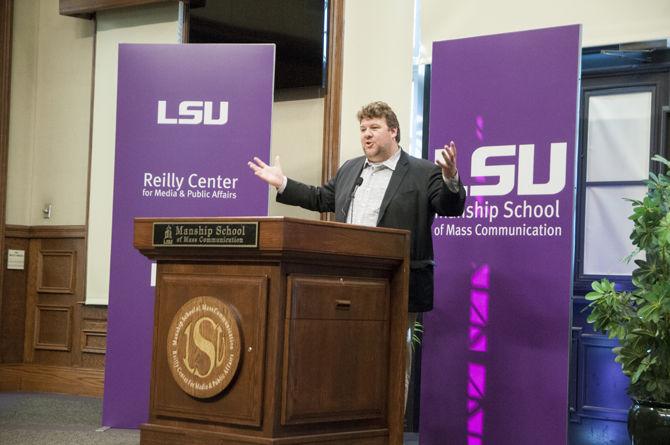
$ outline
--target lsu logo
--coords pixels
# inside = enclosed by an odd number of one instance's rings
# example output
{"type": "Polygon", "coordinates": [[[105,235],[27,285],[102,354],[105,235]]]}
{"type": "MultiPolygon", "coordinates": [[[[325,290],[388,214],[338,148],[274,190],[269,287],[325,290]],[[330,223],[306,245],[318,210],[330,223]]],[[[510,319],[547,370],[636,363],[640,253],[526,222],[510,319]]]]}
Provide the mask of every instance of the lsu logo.
{"type": "Polygon", "coordinates": [[[242,349],[239,323],[233,307],[217,298],[206,296],[199,296],[188,301],[178,310],[173,319],[168,332],[166,357],[169,368],[176,384],[189,395],[199,398],[207,398],[218,394],[230,384],[238,368],[242,349]]]}
{"type": "Polygon", "coordinates": [[[469,196],[503,196],[513,192],[516,186],[517,194],[521,196],[536,195],[553,195],[562,191],[566,183],[566,176],[567,142],[559,142],[550,144],[549,178],[546,183],[534,183],[534,172],[535,146],[531,144],[524,144],[516,145],[485,146],[477,148],[472,154],[470,177],[498,178],[498,184],[482,185],[471,185],[467,191],[469,196]],[[515,156],[517,161],[487,165],[487,160],[498,158],[510,158],[515,156]]]}
{"type": "Polygon", "coordinates": [[[186,345],[184,354],[182,357],[182,362],[186,369],[196,377],[205,378],[209,377],[214,369],[222,365],[227,354],[226,349],[226,343],[222,327],[209,317],[203,317],[189,323],[184,332],[186,345]],[[204,354],[208,360],[201,360],[206,364],[202,365],[192,358],[198,354],[204,354]],[[211,331],[214,339],[204,335],[203,332],[211,331]]]}
{"type": "Polygon", "coordinates": [[[180,102],[178,108],[178,113],[177,117],[168,117],[167,112],[167,101],[163,100],[159,100],[157,104],[157,124],[184,125],[225,125],[228,121],[228,115],[229,103],[225,101],[218,102],[218,116],[214,117],[214,103],[211,101],[193,101],[189,100],[180,102]]]}

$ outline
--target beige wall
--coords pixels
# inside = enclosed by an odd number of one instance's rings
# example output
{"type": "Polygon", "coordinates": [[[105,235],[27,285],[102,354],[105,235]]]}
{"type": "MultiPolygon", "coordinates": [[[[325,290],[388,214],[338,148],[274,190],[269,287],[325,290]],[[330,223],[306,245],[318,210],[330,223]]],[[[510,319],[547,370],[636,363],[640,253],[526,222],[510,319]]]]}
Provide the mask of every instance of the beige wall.
{"type": "Polygon", "coordinates": [[[178,3],[163,4],[99,12],[97,18],[95,77],[95,92],[93,114],[89,211],[89,231],[87,263],[86,300],[88,304],[107,304],[109,288],[109,273],[111,249],[111,237],[115,141],[118,43],[178,43],[178,3]]]}
{"type": "Polygon", "coordinates": [[[14,1],[12,64],[12,75],[8,164],[7,223],[23,225],[85,225],[91,90],[91,77],[94,26],[92,22],[58,15],[58,0],[14,1]],[[43,219],[41,210],[46,203],[53,204],[52,219],[43,219]]]}
{"type": "Polygon", "coordinates": [[[10,113],[8,151],[6,218],[8,224],[28,225],[30,220],[29,213],[30,206],[33,150],[33,137],[36,79],[37,37],[39,4],[35,2],[20,2],[14,5],[13,20],[10,113]]]}
{"type": "Polygon", "coordinates": [[[551,0],[509,0],[505,1],[489,0],[422,0],[422,40],[427,57],[430,55],[432,41],[572,24],[582,24],[582,45],[586,47],[617,43],[664,39],[670,38],[670,0],[646,0],[642,1],[620,0],[564,0],[559,2],[551,0]]]}
{"type": "Polygon", "coordinates": [[[387,101],[397,114],[401,129],[405,129],[410,121],[411,99],[413,22],[413,2],[406,0],[369,0],[363,1],[347,0],[345,4],[344,48],[341,132],[341,147],[340,164],[348,159],[362,154],[359,139],[358,123],[355,116],[361,106],[375,100],[387,101]]]}
{"type": "MultiPolygon", "coordinates": [[[[299,181],[309,184],[320,184],[322,155],[324,99],[312,99],[308,100],[275,102],[273,106],[272,128],[271,157],[273,164],[276,155],[280,156],[280,161],[285,174],[299,181]]],[[[276,193],[273,187],[269,190],[269,215],[276,216],[290,216],[311,219],[319,219],[319,213],[309,211],[296,207],[280,204],[275,201],[276,193]]]]}

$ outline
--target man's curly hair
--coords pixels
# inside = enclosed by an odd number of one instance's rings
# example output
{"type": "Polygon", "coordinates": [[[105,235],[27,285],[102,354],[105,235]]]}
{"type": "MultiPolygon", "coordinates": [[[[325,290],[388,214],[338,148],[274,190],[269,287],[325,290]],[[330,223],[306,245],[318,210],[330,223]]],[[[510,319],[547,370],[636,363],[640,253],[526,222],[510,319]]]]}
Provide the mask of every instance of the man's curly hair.
{"type": "Polygon", "coordinates": [[[400,129],[397,117],[395,113],[387,103],[378,101],[367,104],[358,111],[357,116],[359,122],[364,119],[385,118],[388,128],[394,128],[398,131],[395,137],[396,142],[400,143],[400,129]]]}

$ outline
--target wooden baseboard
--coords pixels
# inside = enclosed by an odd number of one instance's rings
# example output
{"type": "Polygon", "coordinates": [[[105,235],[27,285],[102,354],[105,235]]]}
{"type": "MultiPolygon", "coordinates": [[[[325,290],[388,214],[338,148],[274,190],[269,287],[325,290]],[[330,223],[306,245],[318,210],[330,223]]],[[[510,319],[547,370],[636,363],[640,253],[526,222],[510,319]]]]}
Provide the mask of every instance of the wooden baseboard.
{"type": "Polygon", "coordinates": [[[0,364],[0,392],[20,391],[31,392],[45,392],[97,397],[103,397],[104,371],[99,369],[76,368],[30,364],[0,364]]]}

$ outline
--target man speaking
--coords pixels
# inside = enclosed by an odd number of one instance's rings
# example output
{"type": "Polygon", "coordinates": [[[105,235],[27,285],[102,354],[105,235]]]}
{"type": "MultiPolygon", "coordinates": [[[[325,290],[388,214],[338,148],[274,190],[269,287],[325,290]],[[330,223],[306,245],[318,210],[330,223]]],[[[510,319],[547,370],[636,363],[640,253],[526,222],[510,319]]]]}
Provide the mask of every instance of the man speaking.
{"type": "MultiPolygon", "coordinates": [[[[277,157],[272,167],[256,157],[248,165],[258,177],[278,189],[277,201],[286,204],[299,206],[314,211],[335,213],[336,221],[369,226],[405,229],[411,232],[411,263],[409,290],[409,326],[413,327],[417,312],[430,311],[433,307],[433,252],[431,227],[435,214],[446,216],[457,216],[463,213],[465,201],[465,192],[458,175],[456,161],[456,147],[452,141],[436,157],[436,165],[426,160],[412,157],[401,149],[399,124],[394,112],[385,102],[373,102],[363,107],[357,114],[360,127],[360,140],[364,155],[347,161],[338,170],[335,177],[320,187],[306,185],[288,178],[283,173],[277,157]]],[[[407,388],[409,372],[406,379],[407,388]]]]}
{"type": "Polygon", "coordinates": [[[433,306],[433,252],[431,228],[435,213],[445,216],[457,216],[462,214],[465,201],[465,191],[458,177],[456,162],[456,147],[453,142],[443,148],[436,158],[437,165],[425,160],[412,157],[401,149],[399,124],[395,113],[385,102],[374,102],[363,107],[357,114],[360,126],[360,140],[364,155],[347,161],[339,169],[333,179],[319,187],[309,186],[288,178],[283,174],[278,158],[272,167],[256,157],[249,165],[256,175],[278,190],[277,201],[286,204],[299,206],[314,211],[335,213],[336,221],[371,226],[405,229],[411,231],[411,265],[408,309],[410,313],[430,311],[433,306]]]}

